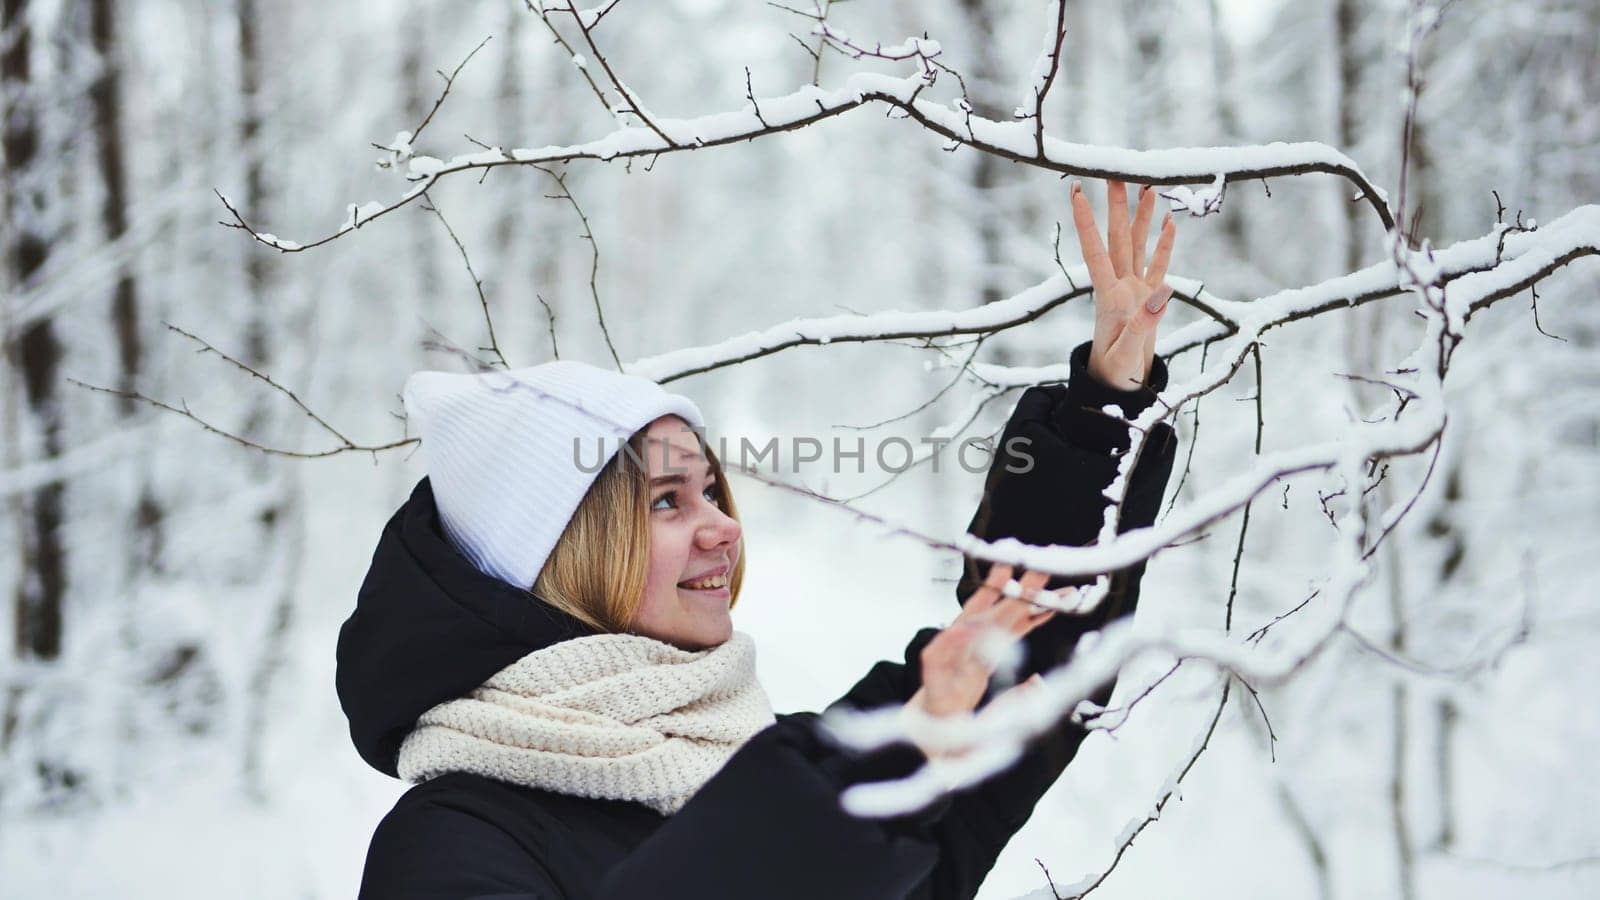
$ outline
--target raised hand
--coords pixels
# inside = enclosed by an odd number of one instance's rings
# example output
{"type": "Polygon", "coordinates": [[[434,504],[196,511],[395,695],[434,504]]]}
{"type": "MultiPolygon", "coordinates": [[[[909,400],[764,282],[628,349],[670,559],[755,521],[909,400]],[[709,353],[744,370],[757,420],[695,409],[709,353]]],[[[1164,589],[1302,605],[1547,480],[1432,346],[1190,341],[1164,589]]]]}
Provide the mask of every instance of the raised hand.
{"type": "Polygon", "coordinates": [[[966,602],[960,614],[923,649],[920,658],[923,685],[906,705],[929,715],[940,717],[970,713],[982,698],[994,669],[979,651],[979,639],[994,628],[1014,642],[1053,617],[1056,611],[1036,606],[1030,601],[1048,581],[1048,573],[1028,571],[1018,580],[1024,592],[1022,597],[1003,597],[1001,591],[1012,576],[1012,565],[994,564],[985,581],[966,602]]]}
{"type": "Polygon", "coordinates": [[[1176,227],[1169,212],[1163,220],[1156,246],[1148,267],[1145,263],[1145,248],[1157,194],[1148,186],[1142,186],[1136,211],[1130,224],[1124,182],[1107,181],[1109,222],[1106,242],[1102,242],[1092,209],[1080,183],[1074,181],[1070,189],[1074,219],[1082,253],[1092,281],[1096,310],[1096,326],[1088,365],[1090,374],[1110,387],[1129,391],[1146,383],[1153,360],[1157,328],[1173,289],[1164,282],[1171,256],[1176,227]]]}

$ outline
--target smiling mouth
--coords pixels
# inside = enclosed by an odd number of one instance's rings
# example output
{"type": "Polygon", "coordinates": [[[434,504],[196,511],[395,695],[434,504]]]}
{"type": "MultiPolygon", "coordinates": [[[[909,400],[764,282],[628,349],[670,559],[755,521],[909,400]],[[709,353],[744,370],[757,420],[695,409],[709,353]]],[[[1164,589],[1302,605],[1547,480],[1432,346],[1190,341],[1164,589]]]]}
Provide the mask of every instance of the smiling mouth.
{"type": "Polygon", "coordinates": [[[729,580],[726,574],[682,582],[677,585],[680,589],[702,592],[714,592],[724,590],[729,586],[729,580]]]}
{"type": "Polygon", "coordinates": [[[722,604],[731,599],[731,590],[727,587],[722,587],[711,589],[695,589],[679,587],[679,591],[698,595],[707,600],[722,604]]]}

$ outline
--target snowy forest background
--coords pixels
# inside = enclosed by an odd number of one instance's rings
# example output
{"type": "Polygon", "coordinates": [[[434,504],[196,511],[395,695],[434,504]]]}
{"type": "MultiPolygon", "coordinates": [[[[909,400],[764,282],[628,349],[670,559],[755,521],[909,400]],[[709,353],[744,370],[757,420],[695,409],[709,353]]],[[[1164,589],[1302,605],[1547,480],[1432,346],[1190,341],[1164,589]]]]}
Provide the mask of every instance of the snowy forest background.
{"type": "MultiPolygon", "coordinates": [[[[626,364],[803,319],[900,311],[966,313],[1019,295],[1062,294],[1063,266],[1078,264],[1061,174],[951,142],[879,103],[745,143],[648,157],[476,170],[438,180],[421,199],[306,252],[279,253],[240,229],[216,190],[256,229],[303,243],[337,232],[350,204],[397,202],[409,188],[407,153],[375,149],[428,117],[449,73],[478,46],[411,151],[433,157],[594,141],[620,127],[595,96],[617,97],[569,14],[550,17],[584,68],[523,2],[349,4],[76,0],[3,0],[3,369],[0,415],[0,897],[352,897],[372,827],[404,786],[365,768],[351,748],[333,690],[333,647],[381,527],[423,472],[405,440],[398,389],[412,370],[461,367],[455,347],[489,358],[484,305],[511,366],[561,357],[626,364]],[[208,431],[199,421],[250,442],[307,456],[264,453],[208,431]],[[270,376],[292,399],[220,355],[270,376]]],[[[1407,1],[1064,0],[1061,64],[1041,118],[1051,137],[1113,149],[1319,142],[1345,154],[1397,202],[1411,63],[1420,76],[1402,221],[1435,249],[1507,230],[1507,247],[1579,249],[1553,262],[1525,252],[1522,288],[1473,314],[1444,379],[1442,439],[1373,466],[1297,473],[1154,557],[1135,632],[1204,631],[1247,649],[1332,632],[1302,666],[1251,689],[1207,662],[1148,653],[1124,669],[1114,706],[1139,699],[1125,721],[1097,732],[997,864],[980,897],[1051,896],[1045,877],[1108,897],[1591,897],[1600,891],[1597,553],[1600,547],[1600,264],[1595,263],[1600,175],[1600,5],[1591,0],[1456,0],[1412,53],[1415,10],[1407,1]],[[1390,523],[1347,607],[1312,593],[1342,582],[1350,522],[1390,523]],[[1267,641],[1238,640],[1278,619],[1267,641]]],[[[815,342],[671,382],[703,405],[715,437],[991,435],[1008,413],[1033,366],[1057,366],[1091,332],[1092,304],[1081,293],[1027,323],[933,339],[815,342]]],[[[959,558],[807,497],[736,478],[751,562],[735,625],[756,637],[762,678],[780,711],[820,708],[923,625],[949,620],[959,558]]],[[[1167,519],[1229,490],[1257,456],[1366,433],[1405,396],[1384,386],[1429,328],[1415,290],[1304,317],[1267,331],[1229,380],[1177,415],[1182,444],[1167,519]]],[[[807,16],[766,4],[682,0],[613,6],[592,32],[605,58],[654,116],[685,119],[743,108],[757,99],[841,85],[856,71],[913,76],[921,63],[822,52],[807,16]]],[[[1249,302],[1391,260],[1384,224],[1343,176],[1317,173],[1230,182],[1219,213],[1180,220],[1164,352],[1208,327],[1194,296],[1249,302]]],[[[927,34],[981,117],[1006,122],[1025,101],[1056,7],[989,0],[854,0],[825,8],[827,25],[865,48],[927,34]]],[[[949,538],[969,520],[982,478],[948,462],[885,482],[883,471],[803,474],[807,487],[949,538]]],[[[1217,342],[1174,357],[1174,382],[1219,373],[1217,342]]],[[[923,98],[950,107],[962,89],[944,70],[923,98]]]]}

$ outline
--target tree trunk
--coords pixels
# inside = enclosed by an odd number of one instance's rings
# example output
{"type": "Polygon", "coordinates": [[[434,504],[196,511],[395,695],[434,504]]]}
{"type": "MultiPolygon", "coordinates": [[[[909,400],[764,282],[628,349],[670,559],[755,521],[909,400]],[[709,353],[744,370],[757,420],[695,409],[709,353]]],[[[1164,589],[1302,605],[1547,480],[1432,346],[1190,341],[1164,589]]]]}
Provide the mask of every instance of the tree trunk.
{"type": "MultiPolygon", "coordinates": [[[[105,242],[112,243],[122,240],[127,231],[127,206],[129,202],[123,149],[125,138],[122,127],[119,103],[121,68],[116,45],[115,16],[111,0],[92,0],[90,7],[90,34],[101,72],[89,89],[95,132],[98,168],[105,185],[101,214],[105,242]]],[[[118,273],[112,301],[111,318],[118,351],[120,386],[124,391],[132,391],[141,366],[143,352],[139,324],[139,307],[135,282],[131,267],[124,265],[118,273]]],[[[136,401],[126,398],[120,402],[125,415],[136,409],[136,401]]]]}
{"type": "MultiPolygon", "coordinates": [[[[40,154],[41,130],[31,76],[32,46],[27,0],[4,0],[4,28],[12,38],[0,57],[0,83],[9,107],[3,126],[7,224],[11,237],[7,265],[11,289],[22,292],[30,288],[48,260],[49,248],[43,220],[51,199],[44,173],[50,158],[40,154]]],[[[57,479],[30,490],[20,498],[18,527],[21,565],[14,589],[14,646],[19,659],[53,660],[60,655],[62,642],[62,607],[67,583],[66,554],[61,537],[64,509],[64,485],[57,479]]],[[[7,334],[7,363],[21,373],[27,410],[38,435],[34,460],[51,460],[61,455],[63,420],[59,390],[62,347],[50,316],[25,324],[20,335],[7,334]]]]}
{"type": "MultiPolygon", "coordinates": [[[[246,795],[264,799],[263,744],[271,730],[267,727],[271,684],[280,662],[292,622],[293,590],[291,567],[283,557],[285,520],[291,512],[288,480],[279,485],[285,492],[267,500],[256,514],[258,554],[263,571],[278,573],[289,581],[271,585],[270,607],[260,639],[261,651],[251,666],[243,697],[242,772],[246,795]]],[[[260,220],[269,220],[270,197],[265,175],[265,151],[261,144],[263,74],[265,67],[260,40],[261,15],[257,0],[236,0],[240,97],[239,148],[245,164],[245,208],[260,220]]],[[[271,272],[267,254],[253,244],[247,247],[244,266],[246,314],[243,359],[248,366],[265,374],[275,361],[271,338],[271,272]]],[[[254,392],[242,434],[249,440],[267,443],[272,419],[267,403],[271,396],[264,392],[254,392]]],[[[270,483],[274,475],[273,459],[252,450],[245,470],[250,484],[270,483]]]]}
{"type": "MultiPolygon", "coordinates": [[[[1335,146],[1350,153],[1361,138],[1359,124],[1363,114],[1358,93],[1361,84],[1362,52],[1357,33],[1361,14],[1357,0],[1336,0],[1334,16],[1338,86],[1337,130],[1335,146]]],[[[1363,207],[1347,200],[1342,205],[1346,238],[1343,271],[1355,271],[1360,268],[1361,242],[1358,237],[1363,227],[1363,207]]]]}
{"type": "MultiPolygon", "coordinates": [[[[994,22],[1004,12],[986,0],[959,0],[972,52],[972,67],[966,78],[974,114],[997,121],[1010,121],[1013,103],[1000,94],[1004,90],[1000,56],[1004,50],[995,43],[994,22]]],[[[1005,264],[1004,224],[997,196],[1004,177],[1001,170],[1002,162],[990,154],[979,154],[970,174],[970,185],[975,196],[974,231],[980,250],[979,302],[985,305],[1004,299],[1007,294],[1000,274],[1005,264]]],[[[1001,366],[1015,362],[1002,340],[994,343],[991,361],[1001,366]]]]}
{"type": "MultiPolygon", "coordinates": [[[[11,668],[19,676],[7,685],[4,714],[0,719],[0,756],[26,756],[32,765],[22,769],[38,782],[22,792],[51,802],[75,791],[83,783],[83,773],[51,748],[35,740],[48,727],[45,718],[62,712],[60,704],[39,696],[42,681],[27,674],[54,670],[62,654],[64,639],[64,603],[69,584],[67,551],[64,539],[66,489],[59,475],[34,486],[19,487],[7,500],[15,527],[16,577],[10,586],[13,603],[11,654],[24,665],[11,668]]],[[[39,95],[47,81],[34,78],[35,47],[26,0],[4,0],[0,31],[9,40],[0,51],[0,93],[7,103],[0,138],[4,158],[3,197],[6,241],[4,267],[7,297],[29,291],[45,273],[62,204],[58,174],[63,154],[47,143],[39,95]]],[[[59,458],[64,450],[65,426],[60,367],[64,351],[50,313],[27,322],[7,317],[3,348],[7,373],[7,463],[45,463],[59,458]],[[21,376],[20,405],[12,376],[21,376]]]]}
{"type": "MultiPolygon", "coordinates": [[[[1233,49],[1224,27],[1217,0],[1209,0],[1208,4],[1217,130],[1217,142],[1222,145],[1232,145],[1241,139],[1237,102],[1233,93],[1234,69],[1233,49]]],[[[1225,214],[1219,217],[1225,240],[1235,258],[1244,258],[1248,252],[1244,227],[1245,217],[1235,209],[1233,214],[1225,214]]]]}

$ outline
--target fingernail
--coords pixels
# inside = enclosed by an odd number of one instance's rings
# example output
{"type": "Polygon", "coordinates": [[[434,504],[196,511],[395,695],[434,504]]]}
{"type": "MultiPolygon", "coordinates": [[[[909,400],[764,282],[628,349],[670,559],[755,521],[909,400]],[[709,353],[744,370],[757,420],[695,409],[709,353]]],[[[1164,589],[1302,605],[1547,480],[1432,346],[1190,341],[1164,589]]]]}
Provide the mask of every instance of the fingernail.
{"type": "Polygon", "coordinates": [[[1152,293],[1145,306],[1146,310],[1152,314],[1159,314],[1167,303],[1172,293],[1172,288],[1166,286],[1162,286],[1152,293]]]}
{"type": "Polygon", "coordinates": [[[1082,190],[1080,181],[1074,180],[1071,185],[1071,192],[1074,196],[1082,190]]]}

